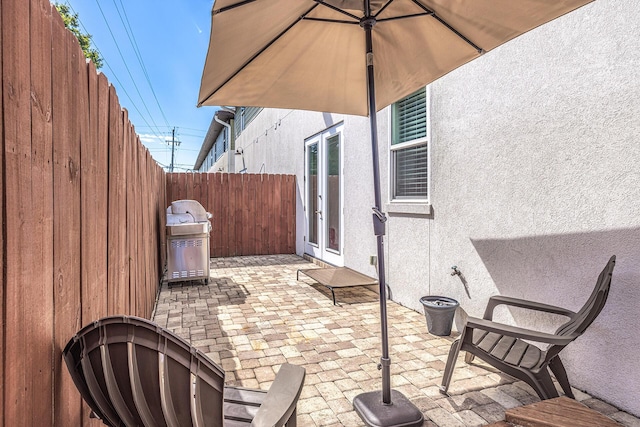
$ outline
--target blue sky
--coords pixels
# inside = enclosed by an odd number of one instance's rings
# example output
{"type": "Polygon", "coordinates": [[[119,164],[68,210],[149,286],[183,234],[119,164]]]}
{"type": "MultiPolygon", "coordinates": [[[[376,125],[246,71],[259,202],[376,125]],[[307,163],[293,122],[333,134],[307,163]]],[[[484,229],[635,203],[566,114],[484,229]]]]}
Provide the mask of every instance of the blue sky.
{"type": "Polygon", "coordinates": [[[195,0],[179,1],[155,0],[59,0],[60,3],[69,5],[78,15],[81,25],[80,29],[92,35],[94,45],[101,53],[104,63],[101,70],[115,87],[122,107],[126,108],[140,138],[160,164],[168,166],[171,161],[171,146],[165,141],[170,141],[172,128],[176,128],[177,139],[181,142],[176,151],[175,167],[178,171],[192,168],[215,110],[211,107],[196,108],[201,75],[208,46],[212,0],[195,0]]]}

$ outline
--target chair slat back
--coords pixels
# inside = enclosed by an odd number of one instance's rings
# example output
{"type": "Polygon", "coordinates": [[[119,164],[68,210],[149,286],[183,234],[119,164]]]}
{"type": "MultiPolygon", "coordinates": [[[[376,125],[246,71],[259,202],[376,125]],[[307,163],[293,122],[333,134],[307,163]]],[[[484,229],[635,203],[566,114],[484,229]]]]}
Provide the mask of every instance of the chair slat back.
{"type": "Polygon", "coordinates": [[[599,314],[605,305],[608,295],[610,287],[613,269],[615,265],[615,254],[610,259],[600,274],[595,287],[587,301],[579,311],[567,322],[558,328],[555,334],[564,336],[572,334],[581,335],[591,324],[599,314]]]}
{"type": "Polygon", "coordinates": [[[111,426],[131,425],[174,426],[222,426],[224,371],[203,354],[177,336],[144,319],[125,316],[114,316],[101,319],[85,327],[72,338],[63,351],[64,358],[72,378],[83,398],[102,421],[111,426]]]}

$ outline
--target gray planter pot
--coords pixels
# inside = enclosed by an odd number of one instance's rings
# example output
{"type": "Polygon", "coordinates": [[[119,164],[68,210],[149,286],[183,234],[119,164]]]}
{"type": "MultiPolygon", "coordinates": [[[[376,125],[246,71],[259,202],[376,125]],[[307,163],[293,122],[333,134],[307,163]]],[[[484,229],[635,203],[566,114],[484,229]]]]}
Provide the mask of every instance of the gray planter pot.
{"type": "Polygon", "coordinates": [[[423,306],[429,333],[438,336],[446,336],[450,335],[456,309],[460,305],[457,301],[451,298],[440,296],[423,296],[420,300],[423,306]]]}

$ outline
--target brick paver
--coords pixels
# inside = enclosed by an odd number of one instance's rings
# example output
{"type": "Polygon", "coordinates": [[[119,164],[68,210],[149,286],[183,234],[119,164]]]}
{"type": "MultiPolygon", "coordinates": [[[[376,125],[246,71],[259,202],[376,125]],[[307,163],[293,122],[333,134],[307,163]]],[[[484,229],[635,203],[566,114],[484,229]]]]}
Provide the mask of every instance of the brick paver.
{"type": "MultiPolygon", "coordinates": [[[[211,259],[211,279],[209,285],[185,284],[162,285],[153,320],[189,341],[224,368],[228,385],[268,389],[282,363],[286,362],[303,366],[307,372],[304,388],[298,404],[298,423],[299,427],[332,426],[359,426],[363,424],[351,406],[354,397],[361,393],[381,389],[381,379],[377,366],[380,355],[378,294],[364,288],[337,289],[336,298],[340,305],[334,306],[329,292],[306,277],[296,280],[296,270],[315,266],[295,255],[278,255],[211,259]]],[[[504,409],[539,401],[531,387],[478,362],[466,366],[461,355],[454,373],[449,397],[441,395],[438,389],[448,352],[454,337],[438,337],[428,334],[423,315],[390,301],[388,305],[389,343],[392,362],[392,387],[404,393],[425,415],[425,426],[478,426],[504,419],[504,409]]],[[[627,426],[640,426],[638,419],[580,391],[576,397],[592,407],[606,409],[606,414],[627,426]]]]}

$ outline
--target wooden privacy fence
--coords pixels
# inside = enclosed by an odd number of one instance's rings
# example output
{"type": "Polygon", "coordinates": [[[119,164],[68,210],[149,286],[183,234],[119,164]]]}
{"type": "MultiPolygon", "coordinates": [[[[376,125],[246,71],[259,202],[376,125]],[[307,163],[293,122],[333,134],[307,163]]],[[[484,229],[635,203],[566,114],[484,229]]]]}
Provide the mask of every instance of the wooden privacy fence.
{"type": "Polygon", "coordinates": [[[89,420],[88,412],[62,363],[61,354],[64,345],[82,325],[109,314],[132,314],[150,318],[164,260],[165,182],[164,172],[141,145],[128,119],[127,112],[121,109],[114,88],[86,62],[74,36],[65,29],[60,17],[47,0],[0,0],[0,79],[0,134],[1,138],[0,219],[4,225],[0,238],[0,259],[2,263],[0,294],[0,426],[63,426],[102,425],[97,420],[89,420]]]}
{"type": "Polygon", "coordinates": [[[210,251],[211,257],[270,254],[295,253],[295,225],[296,188],[294,175],[238,174],[214,173],[168,173],[167,178],[167,202],[183,199],[191,199],[199,201],[213,216],[210,240],[210,251]]]}

